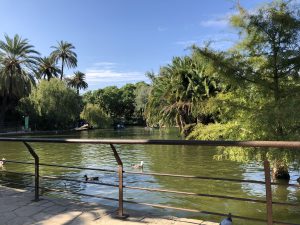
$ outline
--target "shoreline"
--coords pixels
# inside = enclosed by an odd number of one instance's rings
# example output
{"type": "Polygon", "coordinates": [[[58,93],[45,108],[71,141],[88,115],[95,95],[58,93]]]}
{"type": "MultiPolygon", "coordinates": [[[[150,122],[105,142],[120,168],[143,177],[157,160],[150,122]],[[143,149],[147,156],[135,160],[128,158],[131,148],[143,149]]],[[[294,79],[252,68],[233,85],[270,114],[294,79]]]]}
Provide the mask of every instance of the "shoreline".
{"type": "Polygon", "coordinates": [[[61,130],[45,131],[22,131],[10,132],[0,133],[0,136],[20,136],[24,135],[41,134],[58,134],[78,132],[79,131],[77,131],[73,129],[69,130],[61,130]]]}

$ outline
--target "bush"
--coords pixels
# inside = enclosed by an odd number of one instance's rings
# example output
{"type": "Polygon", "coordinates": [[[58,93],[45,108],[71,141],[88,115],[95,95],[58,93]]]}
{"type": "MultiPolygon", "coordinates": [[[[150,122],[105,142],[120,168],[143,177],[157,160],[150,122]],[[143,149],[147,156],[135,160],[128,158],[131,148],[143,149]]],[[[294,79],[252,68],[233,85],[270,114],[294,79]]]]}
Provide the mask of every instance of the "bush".
{"type": "Polygon", "coordinates": [[[112,125],[112,121],[110,117],[110,116],[105,113],[104,110],[97,105],[88,103],[84,108],[80,115],[81,119],[83,119],[88,122],[88,123],[94,127],[101,128],[106,128],[112,125]]]}
{"type": "Polygon", "coordinates": [[[67,85],[61,80],[52,78],[50,81],[42,80],[38,85],[31,93],[28,97],[21,99],[19,106],[19,111],[24,115],[29,115],[31,119],[31,124],[34,123],[36,128],[42,130],[62,129],[71,128],[75,126],[76,122],[79,118],[79,116],[82,106],[81,98],[77,95],[75,91],[67,87],[67,85]]]}

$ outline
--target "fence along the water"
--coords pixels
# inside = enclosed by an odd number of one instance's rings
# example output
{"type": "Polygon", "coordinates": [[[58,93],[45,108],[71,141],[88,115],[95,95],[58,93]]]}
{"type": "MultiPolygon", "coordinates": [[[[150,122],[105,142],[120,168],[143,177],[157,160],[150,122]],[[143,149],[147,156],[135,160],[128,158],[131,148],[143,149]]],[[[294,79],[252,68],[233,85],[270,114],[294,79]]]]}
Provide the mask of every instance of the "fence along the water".
{"type": "MultiPolygon", "coordinates": [[[[11,160],[5,161],[8,163],[31,164],[35,166],[35,174],[27,173],[21,173],[10,171],[1,171],[7,173],[12,173],[35,177],[35,184],[30,186],[35,188],[35,201],[39,200],[39,189],[58,192],[62,192],[90,197],[102,198],[107,200],[118,201],[119,205],[118,216],[123,218],[128,216],[124,214],[123,206],[123,202],[143,205],[155,207],[186,211],[219,216],[227,216],[222,213],[176,207],[158,204],[145,203],[123,200],[123,188],[155,192],[168,193],[184,195],[205,197],[234,200],[238,201],[251,202],[258,204],[265,204],[267,214],[265,219],[254,218],[237,215],[232,215],[232,217],[251,221],[265,222],[269,225],[273,224],[292,225],[300,225],[286,221],[274,221],[272,213],[272,205],[283,205],[295,207],[300,207],[299,203],[277,202],[272,200],[272,185],[286,185],[295,187],[299,187],[299,185],[292,184],[272,183],[270,176],[270,166],[268,161],[264,162],[265,181],[250,180],[242,179],[234,179],[214,177],[184,175],[160,173],[149,173],[129,171],[124,171],[122,161],[114,145],[115,144],[125,145],[130,144],[155,145],[184,145],[207,146],[227,146],[250,147],[268,147],[300,149],[300,142],[272,141],[198,141],[176,140],[133,140],[105,139],[101,140],[97,139],[64,139],[42,138],[0,138],[0,141],[23,142],[32,156],[33,156],[36,162],[27,162],[11,160]],[[133,186],[123,185],[123,173],[147,176],[164,176],[178,178],[178,177],[185,178],[232,182],[252,183],[265,185],[266,193],[266,200],[262,200],[221,195],[214,195],[203,193],[198,193],[178,191],[165,189],[139,187],[133,186]],[[31,142],[60,143],[105,144],[110,145],[118,166],[118,170],[111,170],[100,168],[69,166],[53,164],[39,163],[39,158],[32,147],[27,143],[31,142]],[[39,166],[43,166],[76,169],[94,170],[106,172],[118,173],[119,181],[118,185],[101,182],[95,182],[89,181],[88,183],[99,185],[104,185],[119,188],[119,197],[118,199],[97,195],[85,194],[62,189],[40,187],[39,182],[39,178],[54,180],[60,180],[76,182],[80,183],[85,181],[54,176],[39,176],[39,166]]],[[[16,183],[15,181],[5,180],[10,183],[16,183]]]]}

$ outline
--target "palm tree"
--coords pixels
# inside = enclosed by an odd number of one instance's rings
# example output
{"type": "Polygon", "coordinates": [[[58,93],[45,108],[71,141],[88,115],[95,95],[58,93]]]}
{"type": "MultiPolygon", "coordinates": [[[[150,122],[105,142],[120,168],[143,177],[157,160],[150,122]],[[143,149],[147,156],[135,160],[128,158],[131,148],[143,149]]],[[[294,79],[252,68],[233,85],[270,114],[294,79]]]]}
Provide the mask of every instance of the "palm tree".
{"type": "Polygon", "coordinates": [[[21,98],[25,96],[30,93],[32,85],[36,84],[35,83],[34,76],[34,72],[37,65],[37,61],[39,53],[33,49],[34,47],[30,45],[27,39],[22,39],[19,35],[15,35],[12,39],[6,34],[4,42],[0,40],[0,121],[4,119],[5,114],[9,108],[10,108],[21,98]]]}
{"type": "Polygon", "coordinates": [[[171,64],[165,66],[160,69],[159,76],[155,77],[152,75],[151,79],[153,83],[146,109],[146,113],[147,121],[151,123],[156,123],[166,125],[178,125],[181,132],[186,125],[194,124],[198,119],[198,117],[202,116],[197,109],[201,103],[206,101],[210,96],[214,96],[219,90],[216,81],[212,77],[208,77],[205,73],[204,64],[198,65],[194,59],[188,56],[184,57],[174,57],[171,64]]]}
{"type": "Polygon", "coordinates": [[[48,82],[51,78],[56,77],[58,77],[61,72],[59,68],[56,66],[54,58],[50,57],[46,57],[42,58],[39,58],[39,63],[37,72],[37,76],[38,78],[42,78],[46,79],[47,78],[48,82]]]}
{"type": "Polygon", "coordinates": [[[59,62],[57,61],[61,60],[61,75],[60,79],[62,80],[62,79],[64,75],[64,67],[66,64],[67,68],[75,68],[77,65],[77,54],[73,51],[75,48],[72,44],[64,41],[60,41],[59,43],[58,41],[58,46],[53,46],[51,47],[55,49],[54,50],[51,54],[51,58],[52,56],[55,60],[55,62],[59,62]]]}
{"type": "Polygon", "coordinates": [[[75,72],[73,77],[66,79],[69,86],[74,87],[72,88],[76,88],[77,92],[78,95],[79,93],[79,89],[85,89],[89,86],[88,85],[85,81],[85,74],[79,71],[75,72]]]}

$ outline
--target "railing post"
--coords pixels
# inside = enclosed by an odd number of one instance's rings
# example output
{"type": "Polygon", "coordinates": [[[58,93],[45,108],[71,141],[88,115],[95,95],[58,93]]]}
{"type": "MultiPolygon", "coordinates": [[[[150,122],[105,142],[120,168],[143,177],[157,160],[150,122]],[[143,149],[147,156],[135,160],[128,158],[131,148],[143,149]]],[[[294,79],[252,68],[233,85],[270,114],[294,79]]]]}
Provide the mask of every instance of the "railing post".
{"type": "Polygon", "coordinates": [[[271,183],[270,168],[270,164],[268,160],[265,160],[264,163],[265,182],[266,195],[267,219],[267,224],[269,225],[273,225],[272,212],[272,192],[271,183]]]}
{"type": "Polygon", "coordinates": [[[118,164],[118,168],[119,184],[119,204],[118,213],[117,217],[120,218],[124,219],[128,217],[130,215],[124,214],[123,205],[123,164],[121,159],[120,158],[118,153],[115,148],[113,144],[110,144],[112,150],[114,154],[114,156],[118,164]]]}
{"type": "Polygon", "coordinates": [[[34,150],[27,142],[23,142],[24,144],[27,148],[30,153],[33,157],[35,161],[35,197],[34,201],[39,201],[39,158],[35,151],[34,150]]]}

